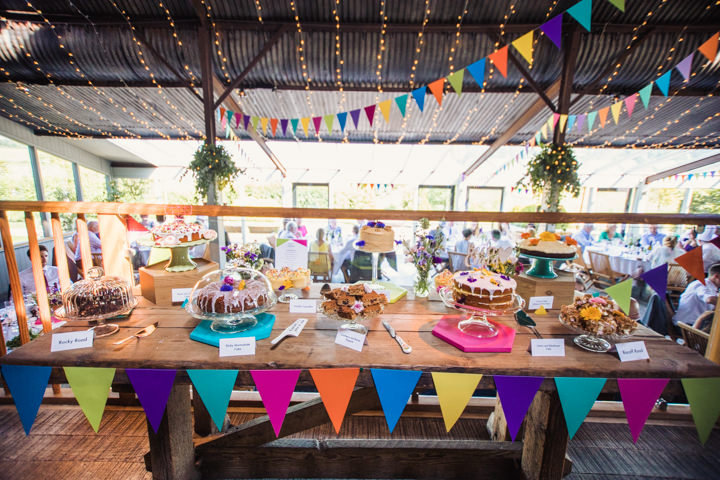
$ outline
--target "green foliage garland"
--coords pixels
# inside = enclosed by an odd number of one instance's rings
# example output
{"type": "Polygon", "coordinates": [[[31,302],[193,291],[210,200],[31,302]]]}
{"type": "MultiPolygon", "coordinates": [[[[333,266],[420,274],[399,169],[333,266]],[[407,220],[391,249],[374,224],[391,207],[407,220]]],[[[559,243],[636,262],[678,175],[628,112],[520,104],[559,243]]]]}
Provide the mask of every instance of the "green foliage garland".
{"type": "Polygon", "coordinates": [[[544,211],[558,211],[560,201],[563,193],[569,193],[576,197],[580,194],[580,185],[578,174],[579,164],[574,154],[572,147],[566,144],[561,146],[550,144],[543,144],[541,152],[529,162],[526,174],[518,183],[518,187],[529,188],[536,192],[544,192],[544,211]]]}
{"type": "Polygon", "coordinates": [[[190,172],[195,179],[196,195],[199,199],[206,199],[213,185],[220,191],[229,186],[231,192],[235,192],[232,183],[238,176],[245,173],[245,170],[237,167],[233,161],[231,156],[223,146],[204,144],[195,151],[193,159],[185,173],[190,172]]]}

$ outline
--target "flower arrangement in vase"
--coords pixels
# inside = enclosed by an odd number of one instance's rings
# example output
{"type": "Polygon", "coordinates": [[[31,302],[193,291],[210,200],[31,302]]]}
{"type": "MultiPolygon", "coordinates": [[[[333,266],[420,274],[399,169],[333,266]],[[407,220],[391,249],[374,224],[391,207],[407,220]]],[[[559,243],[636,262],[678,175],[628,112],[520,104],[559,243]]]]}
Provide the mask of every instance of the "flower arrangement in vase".
{"type": "Polygon", "coordinates": [[[437,256],[440,251],[444,242],[444,236],[441,229],[430,231],[430,224],[428,218],[424,218],[419,221],[419,227],[415,232],[413,241],[402,241],[408,258],[417,269],[417,275],[414,287],[416,297],[427,297],[429,293],[429,276],[433,265],[441,263],[442,259],[437,256]]]}
{"type": "Polygon", "coordinates": [[[232,244],[221,248],[225,254],[227,260],[232,266],[250,268],[258,271],[263,267],[264,263],[259,245],[256,243],[244,245],[232,244]]]}

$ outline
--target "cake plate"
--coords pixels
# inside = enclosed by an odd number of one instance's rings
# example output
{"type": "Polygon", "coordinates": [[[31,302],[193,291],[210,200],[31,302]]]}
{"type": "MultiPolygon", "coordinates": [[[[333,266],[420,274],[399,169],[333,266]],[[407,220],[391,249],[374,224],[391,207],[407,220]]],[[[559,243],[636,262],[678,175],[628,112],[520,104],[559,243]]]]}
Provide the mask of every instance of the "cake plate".
{"type": "Polygon", "coordinates": [[[486,317],[491,316],[498,316],[514,314],[523,309],[525,305],[524,299],[518,295],[514,294],[513,304],[510,308],[502,310],[493,310],[474,307],[458,303],[454,300],[453,295],[451,290],[447,288],[440,288],[439,295],[445,305],[450,308],[469,313],[471,315],[466,319],[458,322],[458,329],[468,335],[480,338],[491,338],[497,336],[499,332],[498,328],[486,317]]]}
{"type": "Polygon", "coordinates": [[[90,316],[81,316],[67,315],[63,306],[54,311],[53,314],[56,318],[68,321],[86,321],[97,324],[90,328],[93,330],[93,336],[96,338],[108,336],[116,333],[119,329],[119,325],[112,323],[104,323],[108,319],[122,319],[127,318],[132,311],[138,304],[138,299],[134,297],[130,303],[124,308],[114,312],[90,316]]]}
{"type": "Polygon", "coordinates": [[[551,257],[529,254],[521,251],[519,255],[533,260],[533,264],[530,270],[525,273],[529,276],[546,279],[553,279],[558,277],[553,268],[553,263],[556,261],[569,261],[576,258],[575,254],[561,258],[551,257]]]}
{"type": "MultiPolygon", "coordinates": [[[[634,330],[629,334],[612,334],[608,335],[596,334],[577,327],[570,324],[563,319],[562,315],[558,316],[560,323],[573,332],[581,334],[573,338],[573,342],[578,346],[589,351],[599,353],[604,353],[610,350],[613,345],[612,343],[629,338],[633,334],[634,330]]],[[[636,324],[635,330],[637,327],[637,322],[636,324]]]]}
{"type": "Polygon", "coordinates": [[[165,248],[169,249],[171,253],[171,257],[164,269],[169,272],[181,272],[193,270],[197,268],[197,264],[190,258],[189,252],[189,248],[211,242],[204,238],[194,241],[181,243],[176,245],[158,246],[152,238],[145,238],[138,241],[137,243],[142,246],[158,248],[165,248]]]}
{"type": "Polygon", "coordinates": [[[212,321],[210,328],[216,332],[225,334],[238,333],[249,329],[257,325],[258,321],[256,315],[263,313],[271,309],[277,303],[277,298],[272,290],[268,290],[269,301],[259,307],[238,313],[219,313],[205,312],[198,307],[195,301],[188,301],[185,308],[188,313],[195,318],[202,320],[208,320],[212,321]]]}
{"type": "Polygon", "coordinates": [[[334,313],[326,313],[321,307],[320,309],[321,313],[332,320],[343,322],[338,329],[345,331],[345,330],[357,332],[363,334],[368,334],[368,328],[358,322],[358,319],[370,319],[378,317],[384,311],[384,307],[380,312],[371,316],[358,316],[352,319],[341,318],[338,314],[334,313]]]}
{"type": "Polygon", "coordinates": [[[381,290],[386,287],[381,284],[377,283],[379,275],[379,254],[385,254],[392,253],[396,250],[380,251],[368,251],[356,245],[354,245],[355,250],[371,254],[372,263],[371,270],[371,282],[365,284],[373,290],[381,290]]]}

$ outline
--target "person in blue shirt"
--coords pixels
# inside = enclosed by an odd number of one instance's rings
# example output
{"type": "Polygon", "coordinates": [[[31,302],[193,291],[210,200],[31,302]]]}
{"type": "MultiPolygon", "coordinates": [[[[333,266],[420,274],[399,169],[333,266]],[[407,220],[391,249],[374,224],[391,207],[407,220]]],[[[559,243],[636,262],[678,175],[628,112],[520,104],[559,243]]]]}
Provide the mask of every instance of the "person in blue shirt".
{"type": "Polygon", "coordinates": [[[575,233],[572,237],[578,244],[583,251],[588,246],[592,244],[594,240],[591,234],[593,230],[593,224],[584,224],[583,228],[579,231],[575,233]]]}
{"type": "Polygon", "coordinates": [[[657,246],[662,245],[663,238],[665,237],[665,234],[658,232],[658,225],[649,225],[648,232],[642,235],[641,240],[641,247],[647,248],[650,246],[657,246]]]}

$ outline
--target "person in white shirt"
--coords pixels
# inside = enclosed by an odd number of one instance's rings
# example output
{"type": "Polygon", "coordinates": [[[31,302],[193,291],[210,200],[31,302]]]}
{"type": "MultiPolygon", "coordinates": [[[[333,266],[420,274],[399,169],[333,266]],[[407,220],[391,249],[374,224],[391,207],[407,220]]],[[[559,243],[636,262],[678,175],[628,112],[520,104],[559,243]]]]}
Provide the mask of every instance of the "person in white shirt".
{"type": "Polygon", "coordinates": [[[278,236],[278,238],[283,239],[293,239],[300,238],[298,232],[298,228],[297,224],[293,221],[288,221],[285,228],[278,236]]]}
{"type": "Polygon", "coordinates": [[[335,258],[335,261],[333,265],[333,276],[340,270],[343,265],[347,268],[350,265],[354,258],[355,248],[355,242],[357,241],[359,234],[359,225],[353,225],[352,230],[352,235],[346,242],[344,246],[340,251],[335,258]]]}
{"type": "Polygon", "coordinates": [[[706,272],[707,272],[710,266],[720,262],[720,248],[719,248],[711,242],[717,237],[717,226],[712,225],[708,225],[702,233],[697,236],[697,240],[702,249],[703,266],[706,272]]]}
{"type": "Polygon", "coordinates": [[[673,236],[665,236],[662,241],[662,246],[653,250],[650,258],[651,268],[655,268],[666,263],[674,263],[675,258],[686,253],[683,249],[677,246],[677,238],[673,236]]]}
{"type": "Polygon", "coordinates": [[[465,270],[465,261],[470,248],[470,239],[472,235],[472,229],[464,229],[462,233],[463,239],[455,243],[454,252],[466,255],[455,255],[450,252],[450,258],[453,271],[465,270]]]}
{"type": "MultiPolygon", "coordinates": [[[[59,281],[58,268],[56,267],[47,265],[49,254],[48,249],[43,245],[39,245],[40,255],[47,290],[59,290],[59,281]]],[[[36,292],[36,287],[32,270],[32,267],[24,270],[19,273],[23,294],[31,294],[36,292]]],[[[28,250],[27,254],[30,258],[30,251],[28,250]]]]}
{"type": "Polygon", "coordinates": [[[693,325],[701,314],[707,311],[712,310],[716,307],[720,285],[720,263],[711,266],[704,285],[698,280],[691,282],[683,293],[680,298],[678,310],[673,318],[673,323],[676,324],[680,322],[693,325]]]}

